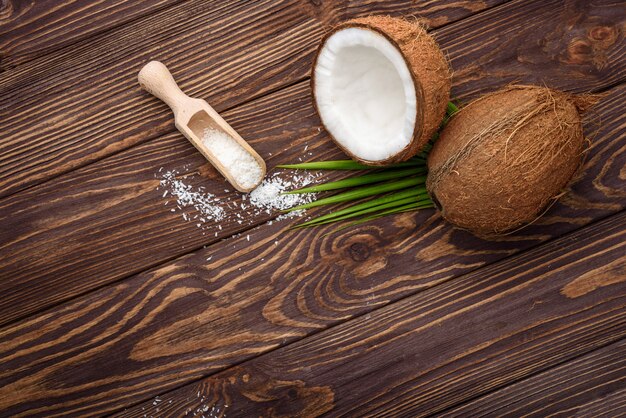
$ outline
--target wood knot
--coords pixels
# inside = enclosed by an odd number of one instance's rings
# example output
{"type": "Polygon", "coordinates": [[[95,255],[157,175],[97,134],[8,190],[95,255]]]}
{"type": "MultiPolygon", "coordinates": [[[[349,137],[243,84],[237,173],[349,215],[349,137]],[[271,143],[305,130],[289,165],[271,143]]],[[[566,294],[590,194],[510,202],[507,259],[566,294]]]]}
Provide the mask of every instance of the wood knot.
{"type": "Polygon", "coordinates": [[[570,43],[567,48],[569,61],[575,64],[584,64],[592,62],[593,53],[593,49],[591,43],[585,39],[578,38],[573,40],[570,43]]]}
{"type": "Polygon", "coordinates": [[[365,244],[358,242],[353,244],[349,247],[349,251],[351,258],[355,261],[361,262],[367,260],[370,255],[370,251],[369,247],[365,244]]]}
{"type": "Polygon", "coordinates": [[[568,62],[579,65],[582,64],[594,66],[597,70],[601,70],[609,63],[608,54],[608,50],[619,41],[620,35],[619,29],[614,26],[608,25],[597,25],[588,29],[585,36],[577,36],[572,39],[567,48],[568,62]]]}
{"type": "Polygon", "coordinates": [[[617,40],[619,35],[619,31],[615,27],[609,26],[597,26],[591,28],[588,33],[588,38],[597,43],[599,47],[603,48],[607,48],[614,44],[617,40]]]}
{"type": "Polygon", "coordinates": [[[380,270],[386,266],[387,262],[387,257],[385,253],[381,248],[385,245],[382,240],[373,235],[363,233],[347,237],[335,246],[334,254],[337,254],[337,264],[341,265],[352,278],[360,278],[368,276],[375,272],[380,270]]]}
{"type": "Polygon", "coordinates": [[[35,6],[34,3],[36,2],[30,2],[30,4],[26,4],[26,2],[22,2],[15,5],[12,3],[15,3],[10,0],[0,0],[0,24],[7,23],[11,20],[16,18],[27,13],[29,9],[35,6]],[[17,5],[18,10],[15,9],[17,5]]]}
{"type": "Polygon", "coordinates": [[[284,380],[284,376],[273,376],[254,366],[244,367],[238,366],[230,370],[229,375],[237,377],[248,376],[247,379],[235,379],[236,384],[231,384],[231,380],[225,372],[210,378],[209,388],[215,388],[215,392],[208,394],[219,398],[229,399],[229,403],[240,405],[242,414],[249,417],[252,410],[258,413],[254,416],[280,416],[284,417],[299,416],[319,416],[331,410],[334,405],[334,393],[329,386],[312,386],[301,380],[284,380]]]}

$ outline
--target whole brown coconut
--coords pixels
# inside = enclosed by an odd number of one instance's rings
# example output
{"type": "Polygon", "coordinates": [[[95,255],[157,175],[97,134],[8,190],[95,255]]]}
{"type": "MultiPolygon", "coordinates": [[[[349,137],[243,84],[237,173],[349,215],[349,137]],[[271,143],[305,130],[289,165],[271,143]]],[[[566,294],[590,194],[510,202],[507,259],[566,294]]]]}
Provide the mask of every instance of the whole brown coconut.
{"type": "Polygon", "coordinates": [[[419,22],[384,16],[372,16],[347,21],[335,27],[324,37],[315,59],[312,75],[312,87],[315,105],[324,126],[338,146],[354,159],[366,164],[381,165],[407,160],[421,150],[438,128],[449,100],[451,71],[445,57],[433,39],[419,22]]]}
{"type": "Polygon", "coordinates": [[[428,157],[427,190],[447,221],[481,236],[497,235],[514,230],[535,220],[560,194],[579,166],[585,146],[580,113],[597,100],[593,96],[576,96],[536,86],[511,86],[474,101],[455,115],[440,135],[428,157]]]}

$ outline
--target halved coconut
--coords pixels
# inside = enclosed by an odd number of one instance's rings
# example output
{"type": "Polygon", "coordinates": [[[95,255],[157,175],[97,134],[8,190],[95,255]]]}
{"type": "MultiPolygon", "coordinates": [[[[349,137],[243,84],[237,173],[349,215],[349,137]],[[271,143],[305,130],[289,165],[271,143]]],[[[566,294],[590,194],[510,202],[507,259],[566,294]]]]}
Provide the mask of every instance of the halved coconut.
{"type": "Polygon", "coordinates": [[[315,60],[312,77],[312,86],[315,105],[324,126],[336,143],[352,158],[365,164],[380,165],[407,160],[421,150],[437,129],[444,115],[450,94],[450,70],[446,59],[434,40],[419,23],[391,17],[377,16],[350,20],[334,28],[323,40],[315,60]]]}

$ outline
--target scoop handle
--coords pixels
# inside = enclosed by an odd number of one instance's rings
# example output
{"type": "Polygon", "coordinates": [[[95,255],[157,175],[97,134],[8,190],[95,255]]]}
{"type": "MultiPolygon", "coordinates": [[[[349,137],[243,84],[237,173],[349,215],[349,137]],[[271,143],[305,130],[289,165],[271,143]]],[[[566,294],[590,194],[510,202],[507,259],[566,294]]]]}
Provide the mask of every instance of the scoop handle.
{"type": "Polygon", "coordinates": [[[173,77],[165,65],[158,61],[150,61],[141,69],[138,75],[138,80],[141,87],[167,104],[172,110],[176,114],[183,109],[184,103],[192,99],[184,94],[175,81],[173,77]]]}

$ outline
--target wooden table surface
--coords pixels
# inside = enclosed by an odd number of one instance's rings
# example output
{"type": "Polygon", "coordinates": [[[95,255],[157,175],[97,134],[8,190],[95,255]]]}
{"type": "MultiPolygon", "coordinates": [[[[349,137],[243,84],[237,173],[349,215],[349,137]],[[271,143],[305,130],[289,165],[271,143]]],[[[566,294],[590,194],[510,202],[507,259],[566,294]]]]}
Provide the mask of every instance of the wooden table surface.
{"type": "Polygon", "coordinates": [[[346,1],[64,0],[5,0],[0,3],[0,416],[78,415],[236,417],[277,416],[548,416],[617,416],[626,413],[626,120],[623,106],[626,100],[626,8],[621,0],[346,1]],[[537,223],[512,235],[488,242],[451,227],[432,210],[393,216],[337,232],[334,226],[288,231],[289,221],[272,221],[279,213],[250,214],[236,208],[226,220],[198,225],[182,217],[194,217],[194,208],[171,211],[159,185],[159,171],[177,171],[177,177],[226,199],[242,200],[175,128],[170,109],[137,86],[139,68],[152,58],[166,63],[185,93],[208,100],[266,160],[270,170],[279,163],[342,158],[328,138],[312,106],[309,77],[313,55],[324,32],[343,19],[373,14],[422,16],[449,57],[454,71],[452,96],[465,102],[511,82],[538,83],[572,92],[603,92],[606,97],[587,115],[585,131],[591,141],[585,165],[570,191],[537,223]]]}

